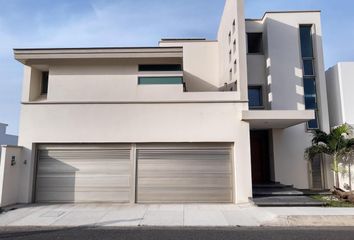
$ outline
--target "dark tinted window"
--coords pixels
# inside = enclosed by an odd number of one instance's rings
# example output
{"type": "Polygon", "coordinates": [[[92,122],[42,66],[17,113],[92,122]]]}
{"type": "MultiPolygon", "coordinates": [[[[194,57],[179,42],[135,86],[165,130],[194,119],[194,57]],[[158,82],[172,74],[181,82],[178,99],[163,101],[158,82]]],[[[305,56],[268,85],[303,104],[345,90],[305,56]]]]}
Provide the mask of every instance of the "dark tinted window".
{"type": "Polygon", "coordinates": [[[307,125],[308,125],[308,129],[318,129],[319,127],[318,120],[317,111],[316,114],[316,118],[313,120],[309,121],[307,125]]]}
{"type": "Polygon", "coordinates": [[[313,63],[313,60],[311,59],[309,60],[303,60],[304,75],[307,76],[311,76],[315,75],[313,63]]]}
{"type": "Polygon", "coordinates": [[[263,106],[262,95],[262,88],[257,86],[255,87],[254,88],[253,86],[248,88],[249,103],[249,107],[259,107],[263,106]]]}
{"type": "Polygon", "coordinates": [[[304,85],[305,103],[305,108],[314,110],[317,109],[316,89],[315,79],[313,78],[305,78],[304,81],[304,85]]]}
{"type": "Polygon", "coordinates": [[[48,92],[48,84],[49,72],[42,72],[41,90],[41,94],[47,94],[48,92]]]}
{"type": "Polygon", "coordinates": [[[251,54],[262,54],[263,52],[263,46],[262,33],[249,33],[247,34],[248,48],[248,53],[251,54]]]}
{"type": "Polygon", "coordinates": [[[313,51],[312,32],[312,26],[308,25],[310,26],[300,26],[300,33],[301,47],[302,57],[305,58],[312,58],[313,56],[313,51]]]}
{"type": "Polygon", "coordinates": [[[164,64],[162,65],[139,65],[139,71],[180,71],[182,70],[182,66],[179,64],[164,64]]]}
{"type": "Polygon", "coordinates": [[[176,84],[183,84],[183,78],[181,77],[139,77],[138,80],[138,84],[141,85],[155,85],[176,84]]]}

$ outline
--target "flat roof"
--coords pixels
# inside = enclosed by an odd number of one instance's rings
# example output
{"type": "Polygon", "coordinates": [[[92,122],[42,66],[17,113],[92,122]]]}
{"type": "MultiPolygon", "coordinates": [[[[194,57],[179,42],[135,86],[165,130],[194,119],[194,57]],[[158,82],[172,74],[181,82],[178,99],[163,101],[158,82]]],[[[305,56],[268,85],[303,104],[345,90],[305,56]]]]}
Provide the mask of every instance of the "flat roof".
{"type": "Polygon", "coordinates": [[[258,19],[256,18],[247,18],[244,20],[249,21],[259,21],[263,20],[266,16],[266,15],[271,14],[276,14],[291,13],[289,14],[296,13],[319,13],[322,11],[320,10],[295,10],[293,11],[268,11],[264,13],[263,17],[258,19]]]}
{"type": "Polygon", "coordinates": [[[183,47],[103,47],[97,48],[16,48],[13,50],[14,52],[15,59],[25,64],[29,60],[42,60],[75,59],[108,59],[131,58],[183,58],[183,47]]]}
{"type": "Polygon", "coordinates": [[[161,41],[205,41],[208,39],[204,38],[162,38],[161,41]]]}

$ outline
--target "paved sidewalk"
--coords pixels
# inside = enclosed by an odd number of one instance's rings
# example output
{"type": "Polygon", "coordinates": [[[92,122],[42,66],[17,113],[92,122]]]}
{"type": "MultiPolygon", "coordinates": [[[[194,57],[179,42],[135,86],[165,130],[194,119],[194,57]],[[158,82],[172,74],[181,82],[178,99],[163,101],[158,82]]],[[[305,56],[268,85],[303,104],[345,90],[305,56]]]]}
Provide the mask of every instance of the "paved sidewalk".
{"type": "Polygon", "coordinates": [[[199,204],[193,205],[126,205],[104,204],[53,204],[49,205],[33,204],[31,205],[17,205],[15,210],[8,211],[0,214],[0,227],[10,227],[35,226],[50,227],[63,226],[67,227],[88,226],[102,226],[106,227],[119,226],[216,226],[248,226],[246,227],[255,226],[354,226],[354,208],[324,208],[318,207],[296,208],[261,208],[250,205],[203,205],[199,204]]]}

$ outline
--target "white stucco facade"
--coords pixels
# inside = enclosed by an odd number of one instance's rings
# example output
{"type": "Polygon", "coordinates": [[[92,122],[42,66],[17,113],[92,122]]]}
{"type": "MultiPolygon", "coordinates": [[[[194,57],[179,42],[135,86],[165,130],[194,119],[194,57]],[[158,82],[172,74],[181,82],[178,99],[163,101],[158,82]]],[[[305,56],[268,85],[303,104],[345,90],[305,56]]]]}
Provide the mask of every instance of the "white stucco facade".
{"type": "MultiPolygon", "coordinates": [[[[264,109],[277,110],[305,110],[304,100],[303,69],[301,56],[300,35],[299,25],[313,25],[314,54],[316,74],[317,100],[319,115],[319,124],[321,129],[325,131],[329,131],[329,125],[327,99],[326,84],[324,70],[321,27],[320,12],[270,12],[265,14],[262,19],[250,19],[246,21],[246,33],[263,33],[263,47],[264,49],[262,54],[250,54],[247,56],[248,60],[248,84],[251,86],[261,86],[263,91],[264,105],[264,109]]],[[[274,166],[273,180],[288,184],[292,184],[299,188],[308,188],[312,186],[311,179],[309,162],[304,159],[304,151],[311,143],[311,134],[307,129],[306,124],[302,124],[286,129],[272,129],[273,162],[274,166]]],[[[327,174],[329,167],[325,161],[323,167],[324,177],[324,185],[329,185],[332,178],[331,173],[327,174]]]]}
{"type": "MultiPolygon", "coordinates": [[[[354,62],[340,62],[335,65],[326,71],[327,91],[328,96],[329,114],[330,124],[331,128],[347,123],[354,127],[354,111],[352,105],[354,101],[354,97],[352,93],[352,89],[354,88],[353,75],[354,77],[354,62]]],[[[351,176],[354,176],[354,167],[347,164],[341,167],[346,170],[340,174],[340,185],[344,188],[348,188],[350,180],[349,175],[349,171],[351,171],[351,176]]],[[[352,177],[352,186],[354,186],[354,180],[352,177]]]]}
{"type": "MultiPolygon", "coordinates": [[[[312,24],[316,30],[314,36],[316,75],[320,128],[326,131],[329,129],[326,84],[324,76],[321,25],[319,12],[288,12],[268,13],[260,20],[245,20],[242,0],[227,0],[216,40],[192,39],[164,39],[159,42],[159,47],[139,48],[46,49],[15,49],[15,58],[24,64],[24,72],[19,141],[22,150],[8,148],[5,160],[14,152],[21,159],[14,172],[17,179],[14,190],[2,205],[13,203],[27,203],[35,201],[37,162],[38,147],[42,144],[128,144],[216,144],[225,143],[232,146],[232,181],[233,203],[247,203],[252,197],[251,131],[264,130],[269,132],[271,170],[271,180],[293,185],[299,188],[311,188],[311,176],[308,162],[304,158],[304,149],[310,145],[310,136],[305,123],[315,117],[314,110],[305,110],[302,77],[302,70],[299,41],[299,24],[312,24]],[[263,32],[264,53],[256,55],[247,54],[247,36],[249,32],[263,32]],[[248,101],[248,86],[262,86],[263,107],[250,111],[248,101]],[[183,77],[183,84],[139,84],[140,77],[183,77]],[[179,65],[183,68],[178,71],[139,71],[139,65],[179,65]],[[41,93],[43,72],[49,72],[47,93],[41,93]]],[[[9,167],[4,163],[2,169],[9,167]]]]}
{"type": "Polygon", "coordinates": [[[354,103],[354,97],[352,93],[352,89],[354,88],[354,83],[353,79],[354,73],[354,62],[340,62],[326,71],[326,77],[328,89],[328,100],[330,115],[330,123],[331,127],[334,127],[344,123],[354,125],[354,112],[352,106],[353,101],[354,103]]]}

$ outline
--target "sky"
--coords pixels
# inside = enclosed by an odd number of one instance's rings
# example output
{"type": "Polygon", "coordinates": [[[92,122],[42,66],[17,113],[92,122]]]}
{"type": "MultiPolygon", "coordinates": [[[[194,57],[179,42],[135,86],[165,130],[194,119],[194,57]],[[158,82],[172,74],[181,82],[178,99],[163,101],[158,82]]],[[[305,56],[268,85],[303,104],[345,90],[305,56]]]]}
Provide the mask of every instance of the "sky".
{"type": "MultiPolygon", "coordinates": [[[[20,63],[14,60],[12,48],[80,47],[155,46],[161,38],[196,37],[204,37],[208,39],[215,39],[225,0],[56,0],[0,0],[0,122],[9,124],[8,133],[17,134],[19,122],[23,67],[20,63]]],[[[354,61],[354,0],[245,0],[247,18],[261,18],[265,11],[292,10],[322,10],[322,21],[325,61],[326,69],[339,61],[354,61]]]]}

